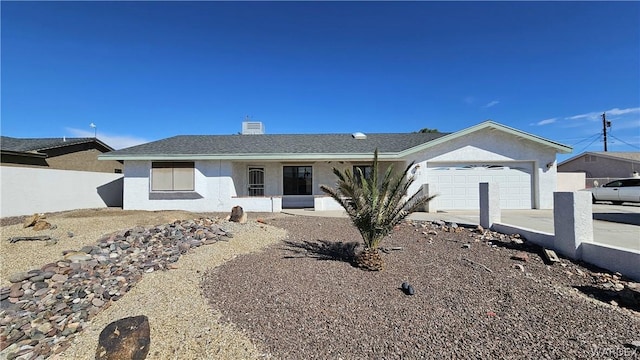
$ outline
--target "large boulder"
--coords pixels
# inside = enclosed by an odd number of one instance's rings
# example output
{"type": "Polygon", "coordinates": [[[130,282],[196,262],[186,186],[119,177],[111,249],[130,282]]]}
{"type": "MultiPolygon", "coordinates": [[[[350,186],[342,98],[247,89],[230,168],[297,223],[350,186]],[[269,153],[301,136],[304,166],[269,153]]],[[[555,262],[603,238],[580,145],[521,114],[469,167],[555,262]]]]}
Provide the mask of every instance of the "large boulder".
{"type": "Polygon", "coordinates": [[[39,214],[35,214],[33,215],[28,217],[24,220],[23,224],[23,228],[25,228],[30,227],[35,225],[37,221],[41,218],[39,214]]]}
{"type": "Polygon", "coordinates": [[[99,343],[96,352],[95,360],[144,360],[149,352],[150,342],[150,328],[148,318],[143,315],[132,317],[120,319],[111,323],[105,327],[99,336],[99,343]]]}
{"type": "Polygon", "coordinates": [[[50,223],[44,220],[39,220],[33,225],[33,229],[36,231],[40,231],[48,229],[49,229],[53,226],[50,223]]]}
{"type": "Polygon", "coordinates": [[[240,206],[236,206],[232,208],[231,215],[229,219],[229,221],[236,222],[243,224],[247,222],[247,214],[242,210],[244,209],[240,206]]]}

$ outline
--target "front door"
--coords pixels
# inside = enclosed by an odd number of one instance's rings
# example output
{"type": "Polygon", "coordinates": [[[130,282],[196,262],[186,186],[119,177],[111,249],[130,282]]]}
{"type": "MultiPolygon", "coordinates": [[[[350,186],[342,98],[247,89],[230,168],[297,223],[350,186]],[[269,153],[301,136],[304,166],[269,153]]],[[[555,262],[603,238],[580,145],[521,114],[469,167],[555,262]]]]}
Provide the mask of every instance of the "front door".
{"type": "Polygon", "coordinates": [[[314,204],[313,189],[313,170],[312,166],[283,166],[283,193],[282,204],[283,208],[313,208],[314,204]]]}
{"type": "Polygon", "coordinates": [[[249,167],[248,177],[249,181],[248,188],[249,196],[264,196],[264,167],[249,167]]]}

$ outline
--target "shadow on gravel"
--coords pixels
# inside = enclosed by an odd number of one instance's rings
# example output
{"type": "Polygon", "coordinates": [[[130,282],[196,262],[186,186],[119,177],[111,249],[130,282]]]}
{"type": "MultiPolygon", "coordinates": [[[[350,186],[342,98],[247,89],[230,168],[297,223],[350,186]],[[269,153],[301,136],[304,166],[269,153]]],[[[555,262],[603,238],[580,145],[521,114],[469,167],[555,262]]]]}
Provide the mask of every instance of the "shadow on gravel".
{"type": "Polygon", "coordinates": [[[624,307],[632,310],[640,312],[640,293],[626,288],[621,291],[615,291],[603,289],[592,286],[573,286],[579,291],[588,296],[603,302],[610,303],[613,299],[620,307],[624,307]]]}
{"type": "Polygon", "coordinates": [[[294,258],[307,257],[314,258],[318,260],[326,260],[347,262],[353,265],[355,254],[355,250],[358,245],[358,242],[336,242],[324,240],[318,240],[316,241],[304,241],[300,242],[290,241],[284,241],[285,246],[286,244],[285,250],[292,252],[295,255],[285,255],[284,258],[294,258]]]}
{"type": "Polygon", "coordinates": [[[522,239],[526,241],[522,244],[517,244],[517,243],[498,240],[492,240],[491,243],[497,247],[516,251],[525,252],[531,254],[538,255],[544,260],[543,252],[543,248],[540,246],[530,242],[527,242],[526,239],[522,239]]]}

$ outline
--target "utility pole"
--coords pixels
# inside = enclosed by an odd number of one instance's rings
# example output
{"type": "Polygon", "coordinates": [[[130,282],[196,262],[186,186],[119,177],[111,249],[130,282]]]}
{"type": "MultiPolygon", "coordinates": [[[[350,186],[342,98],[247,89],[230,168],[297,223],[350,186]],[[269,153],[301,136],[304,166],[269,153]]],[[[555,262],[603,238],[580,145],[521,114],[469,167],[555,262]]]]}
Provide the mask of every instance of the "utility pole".
{"type": "Polygon", "coordinates": [[[602,115],[603,125],[604,143],[604,151],[606,152],[608,151],[607,146],[607,127],[611,127],[611,121],[607,121],[606,119],[606,115],[604,112],[602,115]]]}

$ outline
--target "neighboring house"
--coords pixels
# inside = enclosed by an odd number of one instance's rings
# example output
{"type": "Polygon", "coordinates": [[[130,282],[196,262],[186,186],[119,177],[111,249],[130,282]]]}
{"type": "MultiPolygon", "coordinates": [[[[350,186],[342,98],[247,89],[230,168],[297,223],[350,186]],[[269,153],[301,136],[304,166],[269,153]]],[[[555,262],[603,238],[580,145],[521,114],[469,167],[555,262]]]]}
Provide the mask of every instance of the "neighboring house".
{"type": "Polygon", "coordinates": [[[566,160],[558,164],[558,172],[578,172],[585,173],[586,179],[601,178],[599,179],[614,178],[624,178],[633,176],[634,171],[636,173],[640,172],[640,152],[586,152],[566,160]]]}
{"type": "Polygon", "coordinates": [[[570,147],[491,121],[487,121],[455,133],[346,134],[271,135],[244,130],[254,127],[263,128],[260,123],[245,123],[240,135],[190,135],[177,136],[100,155],[99,160],[124,160],[124,209],[162,210],[167,209],[181,209],[193,211],[228,211],[237,204],[247,211],[279,211],[283,208],[301,207],[319,210],[340,209],[339,205],[321,191],[320,184],[335,186],[336,178],[332,171],[333,167],[353,169],[360,167],[364,173],[369,172],[374,150],[379,149],[379,160],[383,169],[392,164],[400,172],[410,163],[415,162],[409,173],[416,180],[409,192],[414,193],[427,183],[429,192],[440,194],[429,206],[430,211],[456,209],[479,209],[479,182],[493,182],[499,184],[502,208],[509,209],[553,208],[553,193],[556,189],[556,154],[572,152],[570,147]]]}
{"type": "Polygon", "coordinates": [[[27,167],[98,172],[121,173],[123,169],[123,163],[117,160],[105,161],[98,161],[98,155],[115,150],[96,138],[15,138],[1,135],[0,142],[0,153],[2,166],[20,166],[27,167]]]}

